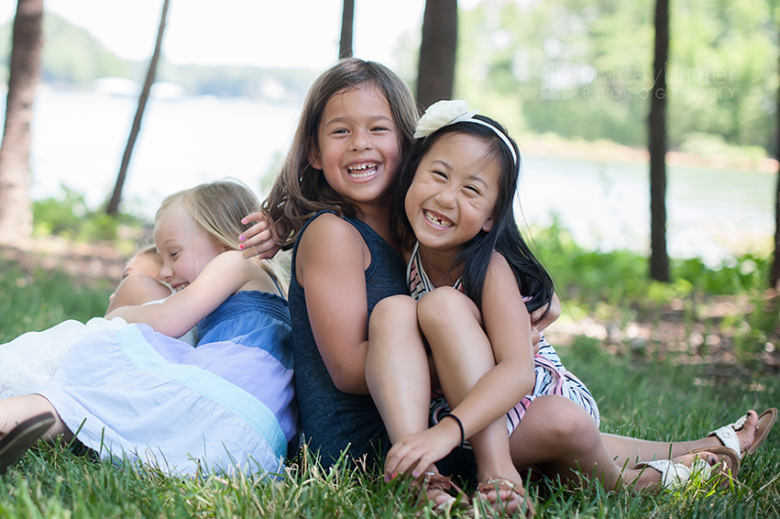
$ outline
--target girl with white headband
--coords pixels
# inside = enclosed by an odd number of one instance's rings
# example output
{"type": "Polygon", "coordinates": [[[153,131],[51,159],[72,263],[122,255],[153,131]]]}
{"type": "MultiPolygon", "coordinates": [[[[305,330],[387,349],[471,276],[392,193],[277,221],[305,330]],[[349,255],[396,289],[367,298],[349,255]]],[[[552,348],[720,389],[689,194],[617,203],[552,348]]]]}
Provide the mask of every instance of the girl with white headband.
{"type": "MultiPolygon", "coordinates": [[[[469,111],[465,101],[442,101],[431,106],[418,124],[415,143],[400,172],[395,212],[401,234],[407,238],[404,248],[412,251],[406,274],[411,296],[393,296],[378,302],[371,316],[365,379],[394,444],[386,458],[385,479],[404,473],[426,478],[444,488],[434,462],[442,473],[475,474],[479,482],[476,497],[503,511],[533,513],[517,472],[537,465],[546,473],[579,482],[579,473],[598,476],[609,490],[631,483],[635,488],[682,483],[694,468],[708,475],[738,468],[738,457],[714,438],[674,444],[600,435],[598,406],[587,388],[564,367],[553,347],[543,340],[535,347],[531,341],[534,328],[542,329],[557,316],[552,280],[527,246],[518,230],[513,209],[520,166],[517,146],[497,122],[469,111]],[[431,404],[431,393],[442,396],[446,404],[431,404]],[[681,456],[677,460],[648,461],[670,455],[681,456]],[[473,448],[473,455],[458,446],[473,448]]],[[[744,433],[739,440],[751,445],[755,435],[744,433]]],[[[746,431],[755,434],[755,412],[746,431]]]]}

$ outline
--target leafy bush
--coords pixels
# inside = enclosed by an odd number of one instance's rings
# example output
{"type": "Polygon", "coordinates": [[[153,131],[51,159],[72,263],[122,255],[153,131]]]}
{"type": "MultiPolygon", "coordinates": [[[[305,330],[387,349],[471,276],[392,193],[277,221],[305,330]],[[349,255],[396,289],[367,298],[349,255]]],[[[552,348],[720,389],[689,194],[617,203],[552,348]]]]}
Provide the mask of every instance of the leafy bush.
{"type": "Polygon", "coordinates": [[[611,304],[622,304],[649,300],[660,304],[696,291],[712,295],[733,295],[763,289],[768,280],[769,259],[749,253],[736,257],[727,258],[719,267],[707,267],[700,258],[671,260],[672,284],[662,284],[650,280],[648,272],[648,258],[640,253],[628,250],[602,251],[587,251],[573,241],[569,232],[555,220],[549,228],[533,230],[533,241],[541,259],[552,275],[559,290],[563,291],[566,297],[591,306],[598,301],[605,301],[611,304]]]}
{"type": "Polygon", "coordinates": [[[84,242],[91,241],[114,241],[118,239],[120,226],[140,227],[145,223],[141,218],[126,214],[122,214],[117,217],[108,216],[101,210],[92,210],[86,204],[84,195],[77,192],[65,186],[61,186],[61,196],[38,200],[33,202],[34,235],[38,236],[55,235],[71,240],[84,242]]]}

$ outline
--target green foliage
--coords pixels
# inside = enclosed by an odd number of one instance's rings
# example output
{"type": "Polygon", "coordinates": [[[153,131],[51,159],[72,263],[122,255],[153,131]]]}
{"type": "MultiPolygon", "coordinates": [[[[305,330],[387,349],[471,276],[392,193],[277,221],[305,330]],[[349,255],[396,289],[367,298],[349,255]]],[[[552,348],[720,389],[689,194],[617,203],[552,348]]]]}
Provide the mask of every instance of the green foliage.
{"type": "Polygon", "coordinates": [[[550,228],[533,230],[533,241],[546,268],[552,273],[559,295],[567,304],[584,306],[586,312],[593,312],[601,301],[613,306],[626,307],[633,306],[646,307],[667,303],[676,298],[684,297],[696,292],[712,295],[733,295],[763,291],[768,277],[769,259],[748,253],[738,257],[732,257],[716,268],[706,266],[699,258],[672,260],[672,275],[674,282],[670,284],[659,283],[650,279],[648,273],[648,259],[639,253],[627,250],[620,250],[605,252],[585,250],[574,242],[569,232],[554,221],[550,228]]]}
{"type": "Polygon", "coordinates": [[[118,231],[122,225],[140,227],[145,224],[141,218],[121,213],[118,217],[107,216],[103,210],[93,210],[88,208],[83,195],[76,192],[65,186],[61,186],[61,194],[57,197],[42,199],[33,202],[34,234],[38,236],[55,235],[71,240],[84,242],[95,241],[115,241],[119,239],[118,231]]]}
{"type": "MultiPolygon", "coordinates": [[[[484,2],[471,11],[461,10],[456,87],[456,97],[465,98],[485,113],[499,117],[514,132],[556,133],[568,138],[581,137],[591,141],[605,138],[625,145],[643,145],[646,141],[646,121],[653,82],[654,2],[647,0],[633,2],[556,0],[545,2],[484,2]]],[[[703,132],[722,139],[719,149],[734,152],[733,145],[760,147],[777,153],[774,134],[777,90],[777,29],[770,3],[757,0],[726,2],[719,0],[687,0],[670,3],[670,47],[667,71],[667,130],[670,147],[698,148],[690,135],[703,132]]],[[[749,154],[762,153],[754,149],[749,154]]]]}
{"type": "Polygon", "coordinates": [[[88,85],[96,78],[113,76],[131,78],[133,71],[129,63],[119,58],[108,50],[84,29],[74,26],[55,14],[47,12],[44,19],[43,81],[56,83],[61,82],[83,86],[88,85]]]}

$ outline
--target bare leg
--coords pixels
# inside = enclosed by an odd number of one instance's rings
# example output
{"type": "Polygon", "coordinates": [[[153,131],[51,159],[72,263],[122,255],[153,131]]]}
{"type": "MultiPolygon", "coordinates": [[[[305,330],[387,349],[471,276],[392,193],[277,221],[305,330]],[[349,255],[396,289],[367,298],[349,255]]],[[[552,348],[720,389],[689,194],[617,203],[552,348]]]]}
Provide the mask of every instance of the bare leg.
{"type": "Polygon", "coordinates": [[[17,424],[21,422],[47,412],[51,413],[55,418],[55,422],[44,435],[44,438],[51,441],[61,434],[67,442],[73,437],[72,432],[67,428],[50,402],[42,396],[35,394],[29,394],[0,400],[0,432],[6,434],[12,430],[17,424]]]}
{"type": "MultiPolygon", "coordinates": [[[[669,442],[656,442],[602,433],[602,437],[609,450],[616,458],[616,463],[620,465],[627,464],[632,465],[640,461],[645,461],[655,459],[668,459],[678,457],[693,449],[719,446],[723,445],[716,436],[691,441],[669,442]]],[[[751,410],[743,427],[737,434],[743,452],[751,445],[754,439],[758,422],[757,414],[751,410]]]]}
{"type": "MultiPolygon", "coordinates": [[[[436,370],[445,396],[451,408],[457,407],[466,397],[483,375],[496,366],[491,345],[481,325],[481,316],[476,306],[470,299],[454,290],[438,289],[421,298],[418,308],[418,316],[422,330],[432,350],[436,370]]],[[[497,420],[469,438],[477,463],[479,481],[483,482],[495,478],[505,478],[522,486],[522,480],[509,455],[509,442],[505,416],[501,415],[497,420]]],[[[502,492],[501,501],[505,503],[513,498],[507,492],[502,492]]],[[[495,495],[488,497],[495,501],[495,495]]]]}
{"type": "MultiPolygon", "coordinates": [[[[627,485],[634,485],[637,490],[657,484],[660,479],[660,473],[654,470],[634,469],[635,462],[616,462],[596,424],[590,415],[566,397],[552,395],[539,397],[534,400],[510,439],[512,457],[516,465],[522,469],[539,464],[549,476],[560,475],[564,480],[576,484],[582,484],[580,474],[590,480],[599,479],[607,490],[615,490],[627,485]]],[[[674,456],[677,460],[689,465],[693,460],[693,456],[674,456]]],[[[714,456],[702,453],[711,463],[715,460],[714,456]]],[[[650,456],[639,461],[648,461],[654,459],[650,456]]],[[[657,442],[642,442],[649,445],[657,442]]],[[[664,457],[668,460],[668,449],[664,457]]]]}
{"type": "MultiPolygon", "coordinates": [[[[395,443],[404,436],[428,430],[431,387],[431,373],[423,339],[417,324],[417,302],[409,296],[394,296],[381,300],[373,309],[369,325],[369,343],[365,365],[367,385],[388,432],[391,442],[395,443]]],[[[428,486],[427,497],[438,506],[452,499],[450,495],[435,486],[428,486]]],[[[438,473],[436,466],[431,464],[425,471],[438,473]]],[[[395,473],[385,477],[396,477],[395,473]]]]}
{"type": "Polygon", "coordinates": [[[428,359],[417,322],[417,302],[409,296],[393,296],[382,300],[376,305],[372,313],[369,326],[369,343],[365,365],[367,385],[386,427],[392,443],[406,435],[426,430],[428,425],[431,385],[428,359]]]}

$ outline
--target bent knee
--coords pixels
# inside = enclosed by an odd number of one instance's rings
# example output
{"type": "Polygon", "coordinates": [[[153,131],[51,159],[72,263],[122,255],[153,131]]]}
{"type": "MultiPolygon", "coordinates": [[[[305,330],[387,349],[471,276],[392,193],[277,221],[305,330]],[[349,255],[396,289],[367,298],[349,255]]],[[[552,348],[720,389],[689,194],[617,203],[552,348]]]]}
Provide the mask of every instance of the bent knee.
{"type": "Polygon", "coordinates": [[[380,300],[374,307],[371,314],[369,322],[369,330],[376,330],[385,329],[401,325],[406,326],[417,321],[417,302],[409,296],[405,295],[395,295],[380,300]]]}
{"type": "Polygon", "coordinates": [[[529,419],[544,424],[546,440],[552,444],[560,446],[564,450],[589,448],[601,441],[600,433],[597,425],[591,416],[584,410],[566,397],[555,395],[537,397],[529,407],[521,423],[529,419]]]}
{"type": "Polygon", "coordinates": [[[481,323],[481,315],[475,304],[464,294],[458,290],[451,287],[439,287],[425,295],[420,300],[417,307],[417,316],[421,326],[445,326],[451,323],[462,323],[464,319],[475,319],[481,323]]]}

